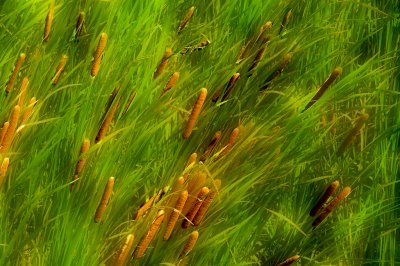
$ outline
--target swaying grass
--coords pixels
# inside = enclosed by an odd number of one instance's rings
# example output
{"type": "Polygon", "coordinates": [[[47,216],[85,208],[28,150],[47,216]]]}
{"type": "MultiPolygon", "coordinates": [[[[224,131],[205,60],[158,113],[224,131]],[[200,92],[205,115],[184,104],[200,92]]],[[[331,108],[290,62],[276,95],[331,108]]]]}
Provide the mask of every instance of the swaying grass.
{"type": "Polygon", "coordinates": [[[0,265],[123,265],[264,265],[277,265],[286,261],[298,265],[396,265],[400,263],[400,186],[399,182],[400,92],[400,8],[397,0],[311,0],[307,1],[239,0],[158,1],[104,0],[71,1],[65,0],[2,0],[0,4],[0,77],[4,90],[0,95],[0,118],[2,141],[0,160],[3,164],[0,183],[0,265]],[[352,190],[315,229],[310,212],[326,189],[335,179],[340,183],[339,191],[350,186],[352,190]],[[171,214],[177,224],[164,241],[163,237],[171,214]],[[174,205],[185,190],[185,203],[176,210],[174,205]],[[21,91],[25,77],[29,84],[21,91]],[[186,165],[191,154],[197,157],[186,165]],[[99,207],[101,215],[93,221],[99,207]],[[141,209],[140,219],[134,218],[141,209]]]}

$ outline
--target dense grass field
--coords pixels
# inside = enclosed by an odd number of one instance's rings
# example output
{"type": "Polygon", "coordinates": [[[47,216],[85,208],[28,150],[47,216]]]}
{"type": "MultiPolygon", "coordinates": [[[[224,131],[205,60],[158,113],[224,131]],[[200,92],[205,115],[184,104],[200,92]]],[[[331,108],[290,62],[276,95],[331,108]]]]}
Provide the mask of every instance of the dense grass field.
{"type": "Polygon", "coordinates": [[[210,0],[184,1],[150,0],[0,0],[0,124],[0,265],[279,265],[289,265],[291,257],[294,265],[400,265],[400,187],[399,183],[400,89],[400,4],[398,0],[210,0]],[[309,215],[326,191],[331,192],[317,214],[309,215]]]}

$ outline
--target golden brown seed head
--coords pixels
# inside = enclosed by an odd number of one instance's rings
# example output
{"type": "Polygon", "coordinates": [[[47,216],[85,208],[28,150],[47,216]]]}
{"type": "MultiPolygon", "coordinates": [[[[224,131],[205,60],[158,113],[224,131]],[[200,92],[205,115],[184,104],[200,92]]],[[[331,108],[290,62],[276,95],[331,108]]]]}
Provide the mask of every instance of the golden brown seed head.
{"type": "Polygon", "coordinates": [[[178,34],[184,29],[188,21],[189,21],[193,14],[195,10],[195,7],[193,6],[191,7],[190,7],[185,16],[181,21],[178,28],[178,34]]]}
{"type": "Polygon", "coordinates": [[[127,258],[130,254],[131,249],[133,244],[134,239],[134,235],[133,234],[129,234],[127,237],[125,242],[118,253],[118,256],[114,266],[123,266],[125,263],[127,258]]]}
{"type": "Polygon", "coordinates": [[[25,60],[26,56],[26,54],[25,53],[21,53],[15,65],[12,73],[9,79],[9,80],[6,85],[6,93],[7,95],[10,91],[16,76],[19,71],[20,68],[25,60]]]}
{"type": "Polygon", "coordinates": [[[100,36],[100,37],[95,54],[94,55],[94,59],[92,65],[91,72],[91,76],[93,77],[97,76],[99,69],[103,53],[105,49],[106,44],[108,39],[108,37],[107,33],[103,32],[100,36]]]}
{"type": "Polygon", "coordinates": [[[7,156],[5,159],[4,157],[0,170],[0,187],[3,184],[5,175],[6,175],[9,164],[9,159],[7,156]]]}
{"type": "Polygon", "coordinates": [[[299,255],[294,255],[296,256],[293,256],[287,259],[278,265],[279,266],[286,266],[290,265],[301,258],[300,257],[299,255]]]}
{"type": "Polygon", "coordinates": [[[55,85],[57,84],[60,76],[64,69],[68,59],[68,57],[67,55],[63,55],[56,69],[56,71],[52,80],[52,84],[55,85]]]}
{"type": "Polygon", "coordinates": [[[174,228],[179,217],[180,212],[181,213],[184,206],[187,200],[188,196],[188,191],[186,190],[182,192],[181,193],[179,197],[176,202],[174,209],[171,214],[164,234],[163,238],[165,241],[168,240],[174,228]]]}
{"type": "Polygon", "coordinates": [[[33,108],[37,100],[36,101],[36,97],[32,97],[30,101],[28,106],[24,112],[22,117],[21,124],[25,124],[30,116],[33,108]]]}
{"type": "Polygon", "coordinates": [[[185,245],[182,251],[179,256],[180,260],[181,259],[186,256],[189,252],[191,252],[196,243],[198,239],[199,235],[198,231],[193,231],[190,235],[188,241],[185,245]]]}
{"type": "Polygon", "coordinates": [[[322,209],[324,205],[328,200],[334,193],[339,185],[339,181],[335,180],[337,181],[332,182],[321,197],[313,208],[310,212],[310,216],[314,216],[322,209]]]}
{"type": "Polygon", "coordinates": [[[16,105],[13,110],[10,121],[11,121],[8,128],[7,132],[6,132],[2,142],[2,146],[0,148],[0,152],[6,152],[10,146],[11,145],[18,122],[20,113],[20,106],[16,105]]]}
{"type": "Polygon", "coordinates": [[[200,91],[199,95],[188,120],[186,128],[182,136],[183,136],[184,139],[188,139],[191,134],[194,127],[196,123],[205,100],[207,95],[207,90],[206,88],[202,88],[200,91]]]}
{"type": "Polygon", "coordinates": [[[49,37],[53,20],[54,14],[54,6],[53,2],[50,6],[48,13],[46,17],[45,24],[43,40],[45,42],[47,42],[49,37]]]}
{"type": "Polygon", "coordinates": [[[75,32],[75,40],[77,40],[81,35],[84,25],[85,18],[85,14],[82,10],[79,14],[76,25],[75,32]]]}
{"type": "Polygon", "coordinates": [[[101,199],[100,203],[96,211],[94,222],[97,223],[101,220],[106,208],[112,193],[112,190],[115,182],[115,178],[114,177],[110,177],[108,181],[104,190],[103,195],[101,199]]]}

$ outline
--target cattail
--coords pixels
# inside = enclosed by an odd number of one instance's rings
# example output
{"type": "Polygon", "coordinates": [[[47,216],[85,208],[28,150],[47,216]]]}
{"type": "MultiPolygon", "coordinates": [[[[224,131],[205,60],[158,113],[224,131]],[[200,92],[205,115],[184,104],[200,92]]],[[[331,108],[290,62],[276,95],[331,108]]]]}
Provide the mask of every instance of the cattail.
{"type": "Polygon", "coordinates": [[[209,154],[214,148],[221,137],[221,131],[217,131],[214,135],[211,141],[206,149],[200,159],[201,162],[204,162],[209,154]]]}
{"type": "Polygon", "coordinates": [[[174,72],[166,85],[161,94],[162,97],[165,93],[167,93],[174,85],[175,87],[176,82],[179,80],[180,74],[179,72],[174,72]]]}
{"type": "Polygon", "coordinates": [[[198,239],[199,234],[198,231],[193,231],[190,235],[188,240],[179,256],[179,259],[181,259],[187,255],[192,250],[196,243],[198,239]]]}
{"type": "Polygon", "coordinates": [[[193,222],[194,226],[198,226],[202,220],[204,216],[211,204],[214,197],[215,197],[216,193],[215,189],[214,191],[213,189],[202,203],[200,207],[193,220],[193,222]]]}
{"type": "Polygon", "coordinates": [[[95,139],[96,144],[97,143],[102,140],[105,136],[107,132],[112,121],[120,100],[118,99],[111,109],[107,114],[104,119],[102,124],[95,139]]]}
{"type": "Polygon", "coordinates": [[[195,203],[190,210],[186,215],[186,219],[183,220],[182,224],[182,228],[188,228],[193,219],[196,215],[204,199],[207,195],[209,192],[209,188],[205,187],[203,187],[199,192],[195,203]]]}
{"type": "Polygon", "coordinates": [[[293,256],[280,263],[278,266],[286,266],[290,265],[296,261],[300,259],[300,256],[298,255],[294,255],[296,256],[293,256]]]}
{"type": "Polygon", "coordinates": [[[246,52],[247,47],[249,43],[248,41],[244,46],[242,46],[239,52],[236,62],[236,64],[238,64],[243,61],[245,52],[246,52]]]}
{"type": "Polygon", "coordinates": [[[152,206],[155,199],[156,195],[154,195],[144,204],[139,209],[136,213],[134,217],[134,220],[139,220],[151,207],[152,206]]]}
{"type": "Polygon", "coordinates": [[[290,9],[286,14],[283,19],[280,27],[279,35],[281,34],[283,30],[286,26],[292,14],[292,10],[290,9]]]}
{"type": "Polygon", "coordinates": [[[52,84],[55,85],[57,84],[60,76],[64,69],[68,59],[68,57],[67,55],[63,55],[56,69],[56,71],[52,80],[52,84]]]}
{"type": "Polygon", "coordinates": [[[324,193],[310,212],[310,216],[314,216],[322,209],[324,205],[333,194],[339,185],[339,180],[338,182],[337,180],[332,183],[329,186],[325,191],[324,193]]]}
{"type": "Polygon", "coordinates": [[[46,17],[45,24],[44,33],[43,42],[47,42],[49,37],[53,20],[54,14],[54,4],[52,3],[49,8],[48,13],[46,17]]]}
{"type": "Polygon", "coordinates": [[[10,146],[17,126],[20,113],[20,107],[17,105],[16,105],[13,110],[11,117],[11,121],[8,128],[7,132],[5,134],[2,142],[2,146],[0,148],[0,152],[6,152],[10,146]]]}
{"type": "Polygon", "coordinates": [[[18,106],[22,107],[24,102],[24,99],[29,82],[28,78],[26,76],[22,81],[20,89],[20,93],[18,101],[18,106]]]}
{"type": "MultiPolygon", "coordinates": [[[[82,171],[87,159],[87,156],[82,156],[86,153],[90,146],[90,140],[87,138],[85,138],[81,146],[80,151],[79,157],[81,158],[77,163],[75,169],[73,181],[75,181],[78,179],[79,175],[81,172],[82,171]]],[[[71,189],[72,189],[75,183],[75,182],[71,184],[71,189]]]]}
{"type": "Polygon", "coordinates": [[[163,221],[165,214],[164,215],[164,210],[160,210],[157,214],[156,218],[155,219],[152,223],[149,230],[145,236],[144,235],[136,248],[134,252],[134,257],[137,258],[141,258],[144,254],[145,251],[159,229],[163,221]]]}
{"type": "Polygon", "coordinates": [[[206,98],[207,93],[207,89],[206,88],[202,88],[195,104],[193,107],[193,108],[187,123],[186,128],[182,136],[183,136],[184,139],[188,139],[191,134],[194,127],[198,118],[203,105],[206,98]]]}
{"type": "Polygon", "coordinates": [[[366,113],[364,114],[363,114],[356,120],[355,125],[351,131],[349,133],[342,143],[337,152],[337,155],[341,156],[344,152],[352,142],[354,139],[356,135],[361,129],[363,127],[364,123],[369,117],[370,116],[366,113]]]}
{"type": "Polygon", "coordinates": [[[4,137],[8,130],[9,126],[10,123],[7,120],[3,125],[2,130],[1,128],[0,143],[0,148],[2,145],[4,137]]]}
{"type": "Polygon", "coordinates": [[[228,98],[229,98],[231,94],[236,83],[240,77],[240,73],[235,73],[230,79],[228,83],[226,88],[225,93],[222,98],[222,101],[224,101],[228,98]]]}
{"type": "Polygon", "coordinates": [[[97,47],[97,48],[94,55],[94,59],[92,65],[91,72],[91,76],[93,77],[97,76],[99,69],[103,53],[107,42],[108,36],[107,34],[103,32],[100,37],[97,47]]]}
{"type": "Polygon", "coordinates": [[[178,191],[183,188],[184,182],[185,182],[185,178],[182,176],[178,178],[171,190],[171,194],[172,194],[178,191]]]}
{"type": "Polygon", "coordinates": [[[118,94],[120,90],[120,85],[117,85],[114,89],[107,102],[105,108],[106,112],[104,114],[101,120],[102,121],[103,121],[105,117],[107,114],[107,113],[115,99],[115,98],[118,94]]]}
{"type": "Polygon", "coordinates": [[[75,41],[78,41],[78,39],[81,35],[84,26],[85,20],[85,14],[82,10],[79,14],[76,25],[75,32],[75,41]]]}
{"type": "MultiPolygon", "coordinates": [[[[266,50],[268,42],[269,42],[269,36],[268,36],[264,38],[263,39],[262,44],[263,44],[259,50],[258,51],[255,57],[251,66],[249,67],[248,72],[250,72],[254,70],[258,65],[259,63],[262,59],[266,50]]],[[[253,73],[249,73],[248,76],[250,77],[252,74],[253,73]]]]}
{"type": "Polygon", "coordinates": [[[292,60],[293,54],[291,53],[289,53],[284,56],[281,64],[278,69],[271,74],[266,80],[264,83],[265,85],[262,86],[259,91],[263,91],[267,89],[272,81],[281,74],[284,69],[287,65],[292,60]]]}
{"type": "Polygon", "coordinates": [[[187,192],[186,190],[182,192],[176,202],[175,207],[169,218],[165,232],[163,238],[165,241],[168,240],[179,217],[180,212],[181,213],[184,206],[188,197],[188,190],[187,192]]]}
{"type": "Polygon", "coordinates": [[[12,87],[14,81],[19,71],[19,70],[26,58],[26,54],[25,53],[21,53],[16,63],[12,73],[9,79],[9,80],[6,85],[6,93],[7,95],[10,91],[12,87]]]}
{"type": "Polygon", "coordinates": [[[98,223],[101,219],[104,213],[110,198],[113,188],[115,182],[115,178],[114,177],[110,177],[105,187],[100,203],[96,211],[94,221],[96,223],[98,223]]]}
{"type": "Polygon", "coordinates": [[[217,160],[218,160],[227,154],[233,146],[239,134],[239,127],[236,127],[231,133],[230,137],[226,146],[221,150],[216,159],[217,160]]]}
{"type": "Polygon", "coordinates": [[[180,33],[185,27],[187,23],[191,18],[195,10],[195,7],[193,6],[191,7],[190,7],[185,16],[180,22],[177,30],[177,33],[180,34],[180,33]]]}
{"type": "Polygon", "coordinates": [[[212,96],[212,102],[216,103],[217,102],[219,98],[222,93],[222,89],[218,89],[212,96]]]}
{"type": "Polygon", "coordinates": [[[29,103],[29,104],[25,110],[22,117],[21,124],[23,124],[24,125],[27,121],[31,114],[33,108],[36,102],[36,97],[32,97],[29,103]]]}
{"type": "Polygon", "coordinates": [[[118,256],[115,262],[114,266],[123,266],[125,263],[127,258],[131,251],[134,239],[134,235],[133,234],[129,234],[127,237],[125,242],[118,253],[118,256]]]}
{"type": "Polygon", "coordinates": [[[125,114],[128,110],[132,102],[136,95],[136,91],[132,91],[130,95],[129,96],[128,100],[124,108],[122,115],[126,115],[125,114]]]}
{"type": "Polygon", "coordinates": [[[154,79],[156,79],[163,71],[167,64],[167,60],[172,56],[172,49],[170,48],[166,48],[165,52],[162,58],[160,63],[157,68],[153,76],[154,79]]]}
{"type": "Polygon", "coordinates": [[[338,67],[334,69],[334,70],[330,75],[328,79],[323,83],[318,91],[315,95],[306,106],[304,110],[302,111],[304,111],[311,107],[316,101],[322,97],[322,96],[333,82],[342,74],[342,68],[340,67],[338,67]]]}
{"type": "Polygon", "coordinates": [[[319,225],[336,207],[336,206],[350,194],[351,190],[351,188],[349,187],[345,187],[338,196],[333,199],[329,204],[322,212],[314,221],[312,224],[313,227],[315,227],[319,225]]]}
{"type": "Polygon", "coordinates": [[[192,153],[189,158],[186,164],[185,164],[183,177],[185,180],[188,176],[190,172],[190,169],[187,170],[188,167],[191,166],[196,163],[197,155],[197,153],[192,153]]]}
{"type": "Polygon", "coordinates": [[[9,158],[7,157],[5,158],[4,158],[2,163],[0,171],[1,171],[0,174],[0,187],[3,183],[4,179],[7,172],[8,167],[9,163],[9,158]]]}

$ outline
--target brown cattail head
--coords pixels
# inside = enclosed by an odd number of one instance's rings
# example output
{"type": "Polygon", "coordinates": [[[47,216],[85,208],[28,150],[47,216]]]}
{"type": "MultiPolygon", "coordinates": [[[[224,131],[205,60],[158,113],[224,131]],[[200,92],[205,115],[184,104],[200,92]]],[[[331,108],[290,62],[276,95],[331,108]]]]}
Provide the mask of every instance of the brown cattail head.
{"type": "Polygon", "coordinates": [[[170,48],[166,48],[165,52],[153,76],[154,79],[158,77],[163,71],[167,64],[167,60],[172,56],[172,49],[170,48]]]}
{"type": "Polygon", "coordinates": [[[95,140],[96,143],[102,140],[105,136],[106,135],[110,125],[112,122],[114,115],[119,104],[120,99],[118,99],[111,109],[112,110],[109,110],[102,123],[99,130],[95,140]]]}
{"type": "Polygon", "coordinates": [[[162,92],[161,95],[162,96],[168,92],[174,85],[175,87],[176,82],[179,80],[180,74],[179,72],[174,72],[171,76],[168,82],[162,92]]]}
{"type": "Polygon", "coordinates": [[[300,256],[298,255],[294,255],[296,256],[293,256],[280,263],[278,266],[286,266],[290,265],[296,261],[300,259],[300,256]]]}
{"type": "Polygon", "coordinates": [[[18,105],[21,107],[23,107],[24,100],[26,92],[29,82],[28,78],[26,76],[22,81],[20,89],[20,93],[18,101],[18,105]]]}
{"type": "Polygon", "coordinates": [[[212,102],[216,103],[221,95],[222,93],[222,89],[217,89],[213,95],[212,96],[212,102]]]}
{"type": "Polygon", "coordinates": [[[95,215],[94,222],[97,223],[101,220],[107,206],[112,193],[112,190],[115,182],[115,178],[114,177],[110,177],[105,187],[100,203],[96,211],[95,215]]]}
{"type": "Polygon", "coordinates": [[[134,257],[137,258],[141,258],[146,250],[148,246],[156,234],[160,227],[163,221],[165,215],[164,210],[160,210],[157,214],[157,215],[155,219],[151,225],[149,230],[146,235],[142,237],[141,241],[139,243],[134,252],[134,257]]]}
{"type": "Polygon", "coordinates": [[[0,170],[0,187],[3,183],[4,179],[7,172],[8,167],[9,163],[9,159],[7,156],[5,159],[4,157],[0,170]]]}
{"type": "Polygon", "coordinates": [[[312,224],[312,225],[314,228],[320,224],[336,207],[336,206],[350,194],[351,190],[351,188],[349,187],[345,187],[338,196],[333,199],[329,204],[322,212],[314,221],[312,224]]]}
{"type": "Polygon", "coordinates": [[[174,209],[169,218],[169,219],[163,238],[165,241],[168,240],[179,217],[180,212],[181,213],[184,206],[188,197],[188,191],[186,190],[182,192],[181,193],[179,197],[176,202],[174,209]]]}
{"type": "Polygon", "coordinates": [[[118,256],[115,262],[114,266],[124,266],[127,258],[130,254],[132,247],[134,239],[134,235],[133,234],[129,234],[127,237],[125,242],[121,248],[118,252],[118,256]]]}
{"type": "Polygon", "coordinates": [[[129,96],[128,100],[124,108],[122,115],[125,115],[129,108],[132,102],[136,95],[136,91],[132,91],[130,95],[129,96]]]}
{"type": "Polygon", "coordinates": [[[337,152],[337,155],[341,156],[344,152],[350,145],[353,141],[357,133],[360,131],[364,124],[367,119],[368,121],[369,116],[366,112],[359,117],[357,119],[354,126],[350,131],[347,136],[342,143],[337,152]]]}
{"type": "Polygon", "coordinates": [[[316,204],[312,209],[310,212],[310,216],[314,216],[322,209],[324,205],[328,200],[334,193],[339,185],[339,180],[338,182],[337,180],[332,183],[329,186],[325,191],[316,204]]]}
{"type": "Polygon", "coordinates": [[[16,63],[12,73],[9,79],[9,80],[6,85],[6,93],[7,95],[10,91],[12,87],[14,81],[19,71],[19,70],[26,58],[26,54],[25,53],[21,53],[16,63]]]}
{"type": "Polygon", "coordinates": [[[228,83],[226,88],[225,93],[222,98],[222,101],[224,101],[228,99],[232,93],[234,87],[236,83],[240,77],[240,73],[235,73],[230,79],[228,83]]]}
{"type": "Polygon", "coordinates": [[[195,203],[186,215],[186,217],[183,221],[182,224],[182,228],[188,228],[190,224],[196,215],[204,199],[207,195],[209,192],[209,188],[207,187],[203,187],[199,192],[197,195],[197,199],[196,199],[195,203]]]}
{"type": "Polygon", "coordinates": [[[184,182],[185,182],[185,178],[182,176],[180,176],[175,182],[175,183],[172,188],[171,190],[171,194],[176,192],[177,191],[178,191],[183,188],[184,182]]]}
{"type": "Polygon", "coordinates": [[[56,71],[52,80],[52,84],[55,85],[57,84],[60,76],[64,69],[68,59],[68,56],[66,55],[62,55],[62,57],[56,69],[56,71]]]}
{"type": "Polygon", "coordinates": [[[272,81],[279,76],[287,65],[288,64],[290,63],[293,57],[293,53],[289,52],[291,53],[286,54],[282,59],[282,62],[278,69],[275,71],[264,81],[264,85],[259,89],[259,91],[263,91],[267,89],[272,81]]]}
{"type": "Polygon", "coordinates": [[[21,124],[25,125],[32,112],[32,110],[37,101],[36,98],[37,97],[32,97],[30,101],[29,100],[29,105],[27,107],[24,112],[21,120],[21,124]]]}
{"type": "Polygon", "coordinates": [[[195,7],[193,6],[191,7],[190,7],[185,16],[180,22],[177,30],[177,33],[180,34],[180,33],[185,27],[188,21],[189,21],[193,14],[195,10],[195,7]]]}
{"type": "Polygon", "coordinates": [[[0,148],[0,152],[6,152],[11,145],[15,132],[18,123],[20,112],[20,107],[17,105],[16,105],[13,110],[10,121],[11,121],[8,128],[7,132],[6,132],[2,142],[2,146],[0,148]]]}
{"type": "MultiPolygon", "coordinates": [[[[265,45],[263,45],[258,51],[255,57],[254,57],[252,65],[249,67],[248,72],[252,72],[257,67],[259,63],[262,59],[266,50],[267,46],[265,45]]],[[[252,74],[253,73],[249,73],[248,76],[250,77],[252,74]]]]}
{"type": "Polygon", "coordinates": [[[198,226],[201,222],[204,216],[211,204],[216,194],[216,192],[215,190],[211,190],[211,191],[206,198],[202,203],[198,211],[193,219],[193,222],[194,226],[198,226]]]}
{"type": "Polygon", "coordinates": [[[103,32],[100,36],[99,42],[98,43],[97,48],[94,55],[94,59],[92,65],[91,72],[91,76],[93,77],[97,76],[99,69],[103,53],[104,52],[108,37],[107,33],[103,32]]]}
{"type": "Polygon", "coordinates": [[[192,250],[196,243],[198,239],[199,235],[198,231],[193,231],[190,235],[188,241],[185,245],[182,251],[179,256],[179,259],[182,259],[184,257],[192,250]]]}
{"type": "Polygon", "coordinates": [[[0,146],[1,148],[2,144],[4,137],[8,130],[9,126],[10,123],[7,120],[3,125],[3,126],[1,130],[0,141],[0,146]]]}
{"type": "Polygon", "coordinates": [[[184,139],[188,139],[189,138],[196,123],[205,100],[207,95],[207,90],[206,88],[202,88],[200,91],[199,95],[194,106],[190,115],[184,132],[182,136],[183,136],[184,139]]]}
{"type": "Polygon", "coordinates": [[[221,137],[221,131],[217,131],[214,135],[211,141],[203,154],[200,159],[201,162],[203,162],[205,161],[207,157],[214,148],[217,143],[221,137]]]}
{"type": "Polygon", "coordinates": [[[286,14],[283,19],[281,25],[279,33],[279,35],[281,34],[283,30],[286,26],[292,14],[292,10],[290,9],[286,14]]]}
{"type": "Polygon", "coordinates": [[[342,68],[340,67],[338,67],[334,69],[334,70],[330,75],[327,80],[323,83],[318,91],[315,95],[306,106],[304,110],[304,111],[311,107],[318,99],[320,99],[329,87],[342,73],[342,68]]]}
{"type": "MultiPolygon", "coordinates": [[[[81,172],[82,171],[87,159],[87,155],[85,155],[90,146],[90,140],[87,138],[85,138],[81,146],[80,151],[79,157],[82,158],[77,162],[74,173],[73,181],[75,181],[78,179],[79,175],[81,172]],[[84,155],[86,156],[83,156],[84,155]]],[[[75,184],[75,182],[71,184],[71,190],[75,184]]]]}
{"type": "Polygon", "coordinates": [[[54,3],[51,3],[51,4],[48,11],[45,22],[44,34],[43,38],[43,42],[47,42],[50,34],[51,29],[54,16],[54,3]]]}
{"type": "Polygon", "coordinates": [[[79,14],[76,25],[75,32],[75,41],[78,41],[78,39],[81,35],[82,31],[84,27],[85,19],[85,14],[82,10],[79,14]]]}
{"type": "Polygon", "coordinates": [[[266,22],[261,26],[260,30],[260,34],[261,34],[272,27],[273,23],[272,21],[268,21],[266,22]]]}
{"type": "Polygon", "coordinates": [[[234,144],[240,132],[239,127],[236,127],[231,133],[230,137],[226,146],[221,149],[223,150],[221,150],[216,158],[216,160],[218,160],[224,156],[230,151],[234,144]]]}

